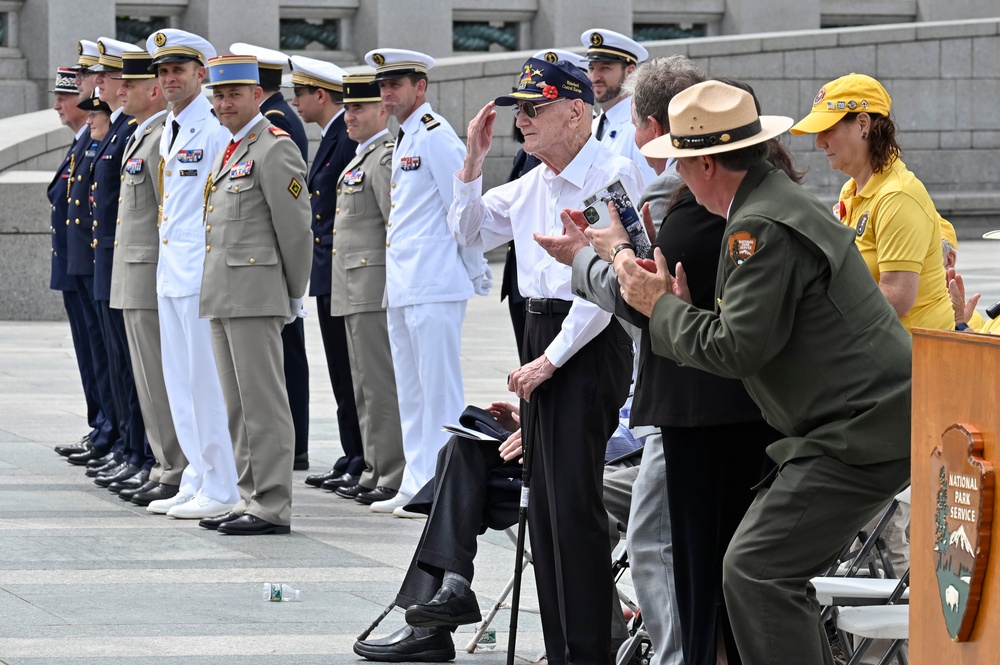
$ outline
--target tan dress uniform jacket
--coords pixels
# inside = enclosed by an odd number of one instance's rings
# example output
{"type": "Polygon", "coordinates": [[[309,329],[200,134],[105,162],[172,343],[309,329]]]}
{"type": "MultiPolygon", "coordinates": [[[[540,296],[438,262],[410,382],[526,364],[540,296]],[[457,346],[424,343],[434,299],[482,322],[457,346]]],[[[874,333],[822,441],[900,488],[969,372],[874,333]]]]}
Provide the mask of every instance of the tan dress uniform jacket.
{"type": "Polygon", "coordinates": [[[150,472],[150,479],[166,484],[179,485],[187,460],[181,448],[173,423],[163,375],[159,318],[157,310],[156,275],[159,251],[158,220],[158,207],[161,194],[158,181],[159,143],[163,128],[164,111],[150,119],[142,132],[133,135],[126,146],[122,161],[120,194],[115,235],[110,297],[110,307],[122,309],[137,394],[148,441],[156,462],[150,472]]]}
{"type": "Polygon", "coordinates": [[[333,229],[331,311],[332,316],[344,316],[356,404],[358,410],[366,469],[359,480],[362,487],[399,489],[405,465],[395,377],[391,355],[386,313],[381,305],[386,283],[386,235],[391,204],[389,195],[394,144],[384,132],[351,161],[340,176],[337,193],[338,206],[333,229]]]}
{"type": "Polygon", "coordinates": [[[284,380],[281,330],[289,310],[289,299],[304,296],[313,258],[309,200],[305,188],[305,166],[299,150],[289,136],[261,116],[224,165],[218,156],[205,191],[205,260],[200,299],[200,316],[211,318],[213,348],[224,395],[237,468],[240,500],[232,512],[250,514],[276,525],[290,524],[294,433],[284,380]]]}

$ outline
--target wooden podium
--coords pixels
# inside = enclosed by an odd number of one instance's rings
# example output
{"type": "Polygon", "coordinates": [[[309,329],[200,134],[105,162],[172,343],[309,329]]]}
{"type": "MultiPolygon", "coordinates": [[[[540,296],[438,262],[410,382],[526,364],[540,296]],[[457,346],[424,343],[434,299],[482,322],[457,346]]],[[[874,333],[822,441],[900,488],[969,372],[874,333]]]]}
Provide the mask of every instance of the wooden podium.
{"type": "Polygon", "coordinates": [[[911,564],[911,588],[909,618],[909,654],[912,665],[986,665],[1000,662],[1000,514],[994,509],[997,497],[993,490],[991,462],[1000,467],[998,436],[1000,432],[1000,336],[924,330],[913,330],[913,356],[911,564]],[[952,464],[960,456],[965,464],[969,454],[958,455],[959,446],[972,447],[977,440],[982,443],[981,462],[971,461],[961,470],[943,463],[942,450],[951,450],[952,464]],[[975,558],[976,551],[988,549],[988,559],[975,558]],[[982,534],[977,547],[976,533],[982,534]]]}

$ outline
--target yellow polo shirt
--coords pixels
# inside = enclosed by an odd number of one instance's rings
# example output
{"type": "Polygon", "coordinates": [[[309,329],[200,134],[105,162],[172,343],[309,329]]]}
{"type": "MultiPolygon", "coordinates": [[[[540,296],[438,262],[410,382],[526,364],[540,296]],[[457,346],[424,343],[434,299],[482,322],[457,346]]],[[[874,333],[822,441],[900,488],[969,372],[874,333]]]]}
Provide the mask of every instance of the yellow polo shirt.
{"type": "Polygon", "coordinates": [[[844,222],[857,231],[856,244],[873,277],[878,281],[882,273],[899,271],[919,273],[918,293],[914,306],[901,321],[907,331],[914,327],[948,330],[954,330],[954,316],[947,289],[942,258],[939,216],[925,188],[899,158],[881,173],[873,175],[859,193],[853,178],[842,187],[840,199],[844,206],[844,222]]]}
{"type": "MultiPolygon", "coordinates": [[[[1000,317],[993,319],[984,319],[985,323],[981,328],[975,328],[978,333],[985,334],[1000,335],[1000,317]]],[[[970,322],[970,327],[973,327],[971,320],[970,322]]]]}

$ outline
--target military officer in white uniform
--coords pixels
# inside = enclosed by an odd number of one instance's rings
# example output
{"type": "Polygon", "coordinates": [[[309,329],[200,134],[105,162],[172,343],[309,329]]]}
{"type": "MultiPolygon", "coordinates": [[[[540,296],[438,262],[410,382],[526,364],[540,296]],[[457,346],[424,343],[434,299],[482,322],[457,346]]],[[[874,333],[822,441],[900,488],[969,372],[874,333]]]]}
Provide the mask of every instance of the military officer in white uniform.
{"type": "Polygon", "coordinates": [[[590,62],[588,72],[593,88],[596,102],[600,105],[601,113],[595,118],[592,130],[595,138],[611,151],[634,161],[639,167],[644,179],[643,186],[656,178],[656,173],[648,164],[635,143],[635,127],[632,121],[631,97],[623,92],[623,84],[641,62],[648,58],[648,51],[636,41],[614,31],[602,29],[590,29],[581,34],[581,42],[588,48],[585,57],[590,62]]]}
{"type": "Polygon", "coordinates": [[[211,104],[201,92],[207,60],[217,52],[204,38],[181,30],[165,29],[151,35],[146,44],[167,100],[172,104],[160,141],[162,189],[157,286],[164,377],[175,428],[188,464],[175,497],[152,502],[146,510],[188,518],[202,518],[225,513],[239,501],[235,464],[222,391],[215,365],[209,321],[199,318],[199,303],[205,254],[203,219],[205,188],[215,158],[224,150],[231,134],[213,116],[211,104]]]}
{"type": "Polygon", "coordinates": [[[462,165],[466,149],[448,122],[426,103],[427,73],[435,61],[423,53],[397,49],[377,49],[366,54],[366,62],[375,68],[384,107],[400,124],[393,156],[390,211],[386,244],[386,288],[385,299],[402,428],[406,468],[398,496],[370,505],[377,512],[391,512],[405,503],[434,475],[437,453],[449,438],[440,428],[465,406],[460,360],[461,329],[468,299],[477,291],[488,292],[488,269],[480,251],[462,249],[451,235],[446,218],[452,196],[452,176],[462,165]]]}
{"type": "Polygon", "coordinates": [[[231,535],[289,534],[290,528],[294,430],[285,384],[281,332],[286,323],[297,316],[303,305],[312,262],[311,210],[305,183],[305,161],[289,133],[271,124],[259,110],[263,97],[255,56],[216,56],[208,62],[215,114],[232,135],[228,148],[215,160],[205,197],[204,272],[200,301],[200,316],[209,317],[216,363],[223,388],[239,478],[240,501],[228,514],[200,521],[201,526],[231,535]]]}

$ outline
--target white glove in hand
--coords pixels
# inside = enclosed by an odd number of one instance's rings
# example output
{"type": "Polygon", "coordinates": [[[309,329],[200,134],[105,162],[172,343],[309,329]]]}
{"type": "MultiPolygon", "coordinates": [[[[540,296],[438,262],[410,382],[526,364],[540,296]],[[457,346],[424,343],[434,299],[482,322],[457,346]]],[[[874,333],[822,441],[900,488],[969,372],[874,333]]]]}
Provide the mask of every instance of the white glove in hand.
{"type": "Polygon", "coordinates": [[[484,260],[483,265],[484,273],[472,279],[474,289],[476,294],[482,296],[488,296],[491,288],[493,285],[493,274],[488,262],[484,260]]]}
{"type": "Polygon", "coordinates": [[[289,314],[285,317],[285,325],[292,323],[297,318],[305,316],[304,299],[302,298],[290,298],[289,314]]]}

